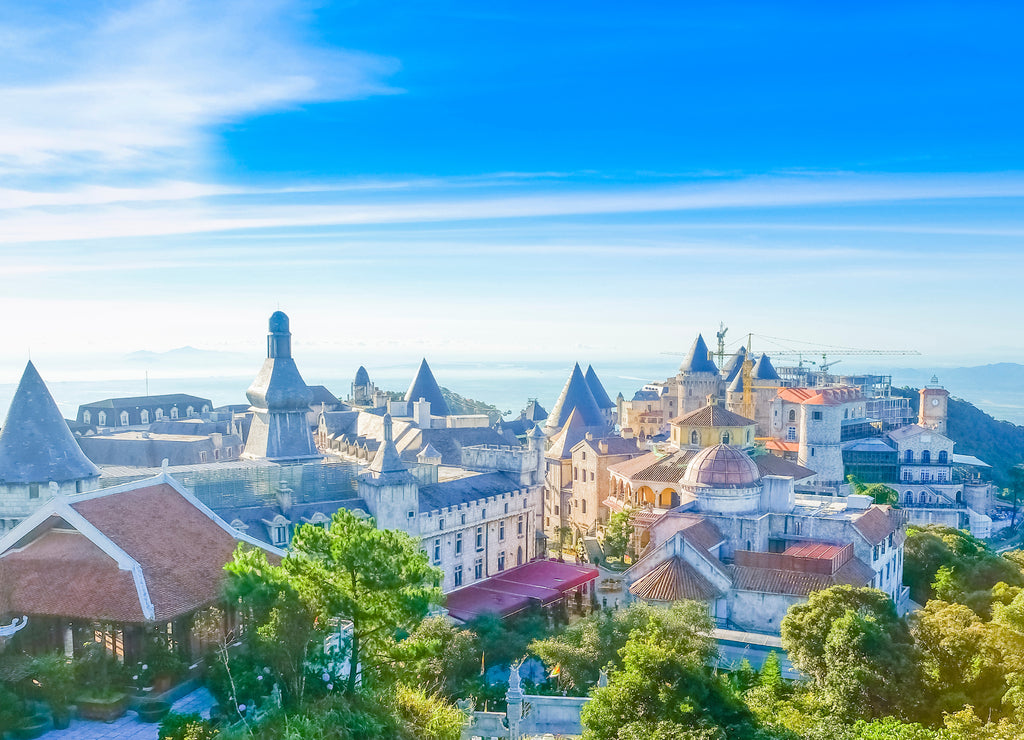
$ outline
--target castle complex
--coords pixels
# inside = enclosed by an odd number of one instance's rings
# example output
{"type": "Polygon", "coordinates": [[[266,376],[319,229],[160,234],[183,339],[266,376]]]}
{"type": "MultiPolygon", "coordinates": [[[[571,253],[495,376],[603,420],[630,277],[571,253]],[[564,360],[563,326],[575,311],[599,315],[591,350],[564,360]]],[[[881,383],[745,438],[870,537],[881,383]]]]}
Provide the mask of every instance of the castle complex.
{"type": "MultiPolygon", "coordinates": [[[[574,365],[549,414],[534,398],[510,421],[459,413],[423,358],[403,396],[384,392],[360,366],[344,402],[321,386],[307,386],[294,359],[289,318],[279,311],[270,316],[266,360],[247,392],[249,405],[214,408],[210,400],[182,394],[110,399],[83,405],[69,428],[32,363],[28,363],[0,434],[0,533],[12,529],[55,495],[71,495],[171,474],[243,537],[286,549],[298,525],[329,526],[331,514],[343,508],[414,536],[443,576],[442,587],[459,615],[479,614],[494,590],[508,603],[527,603],[516,574],[563,544],[599,541],[612,514],[630,511],[637,560],[625,574],[629,598],[663,604],[681,598],[704,600],[719,623],[743,630],[775,632],[786,609],[814,590],[836,584],[876,587],[888,593],[901,611],[908,606],[902,580],[902,526],[907,522],[942,523],[987,536],[992,528],[993,487],[984,478],[985,462],[955,452],[947,433],[948,392],[935,381],[920,391],[920,416],[916,424],[871,375],[817,383],[743,347],[717,364],[699,335],[674,376],[642,386],[630,399],[611,399],[593,366],[574,365]],[[883,483],[897,490],[899,509],[879,504],[850,487],[848,475],[863,484],[883,483]]],[[[592,572],[577,569],[566,576],[565,588],[585,589],[592,572]]],[[[549,599],[565,596],[554,573],[547,573],[549,599]]]]}

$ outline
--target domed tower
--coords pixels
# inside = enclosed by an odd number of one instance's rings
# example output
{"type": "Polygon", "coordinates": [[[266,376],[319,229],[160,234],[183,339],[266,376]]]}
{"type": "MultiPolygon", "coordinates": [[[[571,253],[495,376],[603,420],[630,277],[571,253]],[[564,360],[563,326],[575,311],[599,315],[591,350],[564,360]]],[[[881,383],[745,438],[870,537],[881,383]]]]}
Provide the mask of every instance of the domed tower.
{"type": "Polygon", "coordinates": [[[357,371],[351,387],[351,400],[354,405],[364,406],[372,403],[373,397],[375,390],[368,373],[364,366],[360,366],[357,371]]]}
{"type": "Polygon", "coordinates": [[[677,414],[683,415],[703,407],[709,394],[720,398],[723,381],[717,367],[711,358],[709,350],[702,336],[698,335],[687,356],[681,365],[677,377],[677,414]]]}
{"type": "Polygon", "coordinates": [[[250,459],[265,459],[277,461],[319,458],[307,417],[313,396],[300,374],[291,355],[291,336],[288,317],[280,310],[270,316],[267,344],[267,357],[259,373],[247,392],[253,417],[243,456],[250,459]]]}
{"type": "Polygon", "coordinates": [[[696,496],[698,508],[705,513],[730,515],[755,513],[758,509],[761,496],[761,477],[757,466],[751,457],[738,448],[723,444],[703,449],[690,461],[680,482],[682,488],[696,496]]]}
{"type": "Polygon", "coordinates": [[[933,376],[929,385],[919,391],[920,401],[919,425],[932,429],[943,435],[946,435],[949,392],[938,384],[937,376],[933,376]]]}

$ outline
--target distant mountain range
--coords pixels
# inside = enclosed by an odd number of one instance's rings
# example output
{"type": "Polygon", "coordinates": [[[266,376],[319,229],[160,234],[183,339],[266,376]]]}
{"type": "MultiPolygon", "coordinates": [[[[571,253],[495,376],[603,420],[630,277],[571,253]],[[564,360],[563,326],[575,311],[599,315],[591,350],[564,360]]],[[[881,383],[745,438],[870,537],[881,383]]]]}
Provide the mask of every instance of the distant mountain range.
{"type": "Polygon", "coordinates": [[[891,371],[895,385],[914,384],[918,385],[927,384],[932,376],[937,377],[940,384],[953,391],[954,386],[983,387],[993,390],[1024,390],[1024,365],[1016,363],[996,363],[971,367],[919,368],[896,368],[891,371]]]}
{"type": "Polygon", "coordinates": [[[251,362],[251,357],[242,353],[200,349],[189,346],[185,346],[162,352],[154,352],[145,350],[135,351],[124,356],[125,361],[137,364],[153,364],[160,365],[167,364],[180,365],[201,363],[207,365],[213,362],[251,362]]]}

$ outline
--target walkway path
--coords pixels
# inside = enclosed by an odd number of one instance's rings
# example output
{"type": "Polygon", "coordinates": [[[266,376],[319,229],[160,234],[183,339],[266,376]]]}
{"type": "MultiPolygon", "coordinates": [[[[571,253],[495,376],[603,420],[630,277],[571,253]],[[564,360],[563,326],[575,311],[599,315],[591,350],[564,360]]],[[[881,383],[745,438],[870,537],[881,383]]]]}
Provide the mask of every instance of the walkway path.
{"type": "MultiPolygon", "coordinates": [[[[130,709],[125,716],[109,724],[99,722],[73,719],[69,728],[64,730],[52,730],[42,736],[45,740],[157,740],[159,723],[146,724],[139,721],[135,712],[130,709]]],[[[205,688],[200,688],[181,698],[172,704],[172,711],[179,713],[198,713],[205,717],[209,717],[209,711],[215,700],[205,688]]]]}

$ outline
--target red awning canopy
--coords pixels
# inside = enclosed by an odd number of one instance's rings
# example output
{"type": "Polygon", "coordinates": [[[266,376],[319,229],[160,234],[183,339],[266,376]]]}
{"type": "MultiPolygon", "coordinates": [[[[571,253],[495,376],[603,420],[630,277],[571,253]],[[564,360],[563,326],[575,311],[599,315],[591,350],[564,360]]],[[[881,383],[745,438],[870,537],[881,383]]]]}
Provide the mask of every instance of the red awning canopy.
{"type": "Polygon", "coordinates": [[[447,596],[447,606],[450,616],[464,622],[486,613],[494,614],[500,617],[510,616],[526,608],[532,603],[547,605],[563,597],[565,593],[596,579],[598,575],[597,569],[588,566],[541,559],[498,574],[491,578],[452,592],[447,596]]]}

